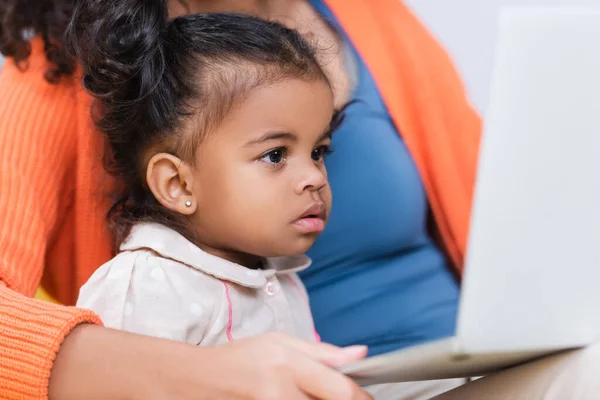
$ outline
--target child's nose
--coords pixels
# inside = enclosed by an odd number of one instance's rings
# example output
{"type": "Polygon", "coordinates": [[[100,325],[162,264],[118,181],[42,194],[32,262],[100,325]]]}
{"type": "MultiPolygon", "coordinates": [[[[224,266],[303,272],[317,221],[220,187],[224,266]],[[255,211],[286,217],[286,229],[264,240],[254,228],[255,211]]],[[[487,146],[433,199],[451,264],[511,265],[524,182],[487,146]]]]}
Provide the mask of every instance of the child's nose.
{"type": "Polygon", "coordinates": [[[299,195],[306,191],[318,191],[328,184],[327,179],[326,173],[324,167],[320,167],[312,163],[310,166],[304,169],[300,179],[298,179],[295,189],[296,193],[299,195]]]}

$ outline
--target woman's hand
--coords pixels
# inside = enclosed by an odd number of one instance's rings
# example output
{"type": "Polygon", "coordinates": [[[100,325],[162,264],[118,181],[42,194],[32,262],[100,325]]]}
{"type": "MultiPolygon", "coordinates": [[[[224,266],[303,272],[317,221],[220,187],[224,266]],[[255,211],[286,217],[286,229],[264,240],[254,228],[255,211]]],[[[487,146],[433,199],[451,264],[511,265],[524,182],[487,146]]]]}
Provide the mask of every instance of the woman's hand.
{"type": "Polygon", "coordinates": [[[363,358],[367,352],[365,348],[340,349],[330,345],[306,342],[281,334],[268,334],[216,347],[199,347],[82,324],[69,334],[59,352],[51,373],[49,389],[49,400],[96,400],[124,399],[133,400],[171,399],[192,400],[216,399],[231,400],[273,400],[277,399],[294,400],[365,400],[371,398],[350,380],[332,369],[328,368],[363,358]]]}
{"type": "Polygon", "coordinates": [[[210,381],[216,383],[214,390],[220,394],[213,398],[226,399],[250,399],[271,400],[280,399],[299,400],[306,399],[341,400],[365,400],[371,398],[349,379],[330,368],[361,359],[366,355],[367,349],[363,347],[354,347],[342,349],[326,344],[306,342],[283,334],[267,334],[258,337],[233,342],[227,345],[210,349],[213,353],[209,365],[213,367],[212,371],[206,372],[212,376],[210,381]]]}

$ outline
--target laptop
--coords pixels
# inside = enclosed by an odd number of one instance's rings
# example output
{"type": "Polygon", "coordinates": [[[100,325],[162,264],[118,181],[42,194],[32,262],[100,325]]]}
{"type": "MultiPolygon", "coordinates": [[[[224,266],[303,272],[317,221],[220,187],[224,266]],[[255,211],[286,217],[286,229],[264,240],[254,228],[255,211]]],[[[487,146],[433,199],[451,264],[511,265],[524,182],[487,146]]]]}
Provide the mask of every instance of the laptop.
{"type": "Polygon", "coordinates": [[[479,376],[560,351],[582,347],[600,340],[600,8],[512,7],[503,10],[499,20],[499,37],[489,106],[484,125],[466,260],[455,336],[369,358],[343,367],[341,371],[363,385],[382,383],[479,376]]]}

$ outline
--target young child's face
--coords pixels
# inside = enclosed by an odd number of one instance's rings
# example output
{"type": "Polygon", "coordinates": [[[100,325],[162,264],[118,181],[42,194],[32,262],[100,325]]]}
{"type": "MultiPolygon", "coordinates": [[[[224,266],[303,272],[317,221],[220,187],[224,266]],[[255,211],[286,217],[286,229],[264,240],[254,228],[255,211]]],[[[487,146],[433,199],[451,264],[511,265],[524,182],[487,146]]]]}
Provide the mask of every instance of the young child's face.
{"type": "Polygon", "coordinates": [[[331,205],[331,194],[323,158],[330,145],[329,127],[334,109],[331,89],[325,81],[288,80],[254,89],[199,146],[193,170],[194,180],[192,191],[197,203],[197,210],[191,217],[201,244],[214,253],[239,262],[247,255],[266,257],[300,254],[306,252],[325,227],[331,205]]]}

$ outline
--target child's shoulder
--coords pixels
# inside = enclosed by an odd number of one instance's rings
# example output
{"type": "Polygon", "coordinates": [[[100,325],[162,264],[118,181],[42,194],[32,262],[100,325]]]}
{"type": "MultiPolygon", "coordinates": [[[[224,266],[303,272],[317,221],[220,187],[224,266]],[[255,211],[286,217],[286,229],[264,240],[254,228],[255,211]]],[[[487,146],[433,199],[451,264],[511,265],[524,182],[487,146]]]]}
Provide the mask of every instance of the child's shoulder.
{"type": "Polygon", "coordinates": [[[176,261],[162,257],[149,250],[141,249],[133,251],[124,251],[99,268],[81,289],[77,305],[92,310],[98,314],[107,327],[161,337],[189,343],[198,343],[225,308],[225,287],[219,280],[176,261]]]}
{"type": "Polygon", "coordinates": [[[225,297],[225,288],[221,281],[213,277],[177,261],[160,256],[150,250],[141,249],[122,252],[96,270],[90,279],[82,286],[77,303],[78,306],[94,310],[102,316],[103,310],[118,307],[130,307],[154,309],[159,313],[159,309],[163,309],[167,312],[172,309],[180,308],[185,303],[202,303],[205,309],[221,309],[221,303],[225,297]]]}
{"type": "Polygon", "coordinates": [[[141,285],[148,290],[152,288],[159,289],[164,292],[170,289],[180,292],[188,288],[198,288],[211,289],[215,291],[223,291],[223,285],[219,280],[203,272],[178,261],[159,255],[148,249],[138,249],[136,250],[122,252],[96,270],[92,276],[82,288],[82,292],[86,289],[96,288],[107,285],[114,287],[127,283],[131,286],[137,286],[141,285]]]}

